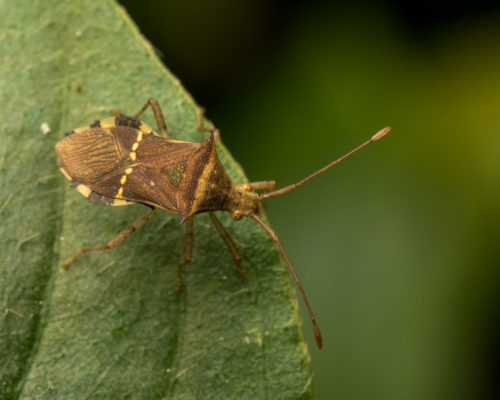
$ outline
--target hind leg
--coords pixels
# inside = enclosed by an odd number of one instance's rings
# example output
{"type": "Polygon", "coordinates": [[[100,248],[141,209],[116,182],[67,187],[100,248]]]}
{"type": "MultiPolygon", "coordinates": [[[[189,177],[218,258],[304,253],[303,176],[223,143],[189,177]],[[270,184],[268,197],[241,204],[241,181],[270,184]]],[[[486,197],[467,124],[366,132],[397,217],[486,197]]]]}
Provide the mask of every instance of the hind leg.
{"type": "Polygon", "coordinates": [[[163,113],[159,104],[156,99],[150,98],[140,110],[135,114],[134,118],[138,120],[150,105],[155,117],[159,132],[158,131],[159,135],[163,137],[168,139],[170,138],[165,120],[163,113]]]}
{"type": "Polygon", "coordinates": [[[115,247],[144,225],[159,209],[154,208],[146,214],[141,217],[129,226],[122,231],[115,237],[108,242],[107,244],[99,246],[85,247],[81,249],[71,257],[65,261],[62,267],[66,270],[78,257],[87,252],[104,250],[111,249],[115,247]]]}

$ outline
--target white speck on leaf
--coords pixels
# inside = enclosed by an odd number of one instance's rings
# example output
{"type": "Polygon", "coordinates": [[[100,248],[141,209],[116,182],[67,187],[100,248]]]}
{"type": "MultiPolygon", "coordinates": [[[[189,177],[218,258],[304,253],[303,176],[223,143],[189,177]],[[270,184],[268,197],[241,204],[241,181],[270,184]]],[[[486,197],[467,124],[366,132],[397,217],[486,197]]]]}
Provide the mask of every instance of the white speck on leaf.
{"type": "Polygon", "coordinates": [[[49,125],[47,124],[49,123],[43,122],[40,127],[40,129],[44,135],[48,134],[51,130],[49,125]]]}

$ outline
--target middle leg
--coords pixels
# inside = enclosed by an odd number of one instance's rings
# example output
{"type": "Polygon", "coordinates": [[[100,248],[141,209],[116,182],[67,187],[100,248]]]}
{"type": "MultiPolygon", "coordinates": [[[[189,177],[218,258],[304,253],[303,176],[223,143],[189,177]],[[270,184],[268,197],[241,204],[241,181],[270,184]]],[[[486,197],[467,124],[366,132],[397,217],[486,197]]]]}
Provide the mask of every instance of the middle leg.
{"type": "Polygon", "coordinates": [[[186,220],[185,245],[185,250],[184,261],[178,264],[177,286],[177,290],[180,291],[182,290],[182,268],[186,265],[190,263],[192,259],[192,255],[194,236],[194,225],[193,221],[194,217],[191,217],[186,220]]]}
{"type": "Polygon", "coordinates": [[[239,275],[242,280],[246,279],[241,267],[241,263],[242,257],[237,249],[235,244],[222,224],[218,218],[217,218],[213,212],[209,212],[210,217],[217,230],[224,241],[230,252],[239,275]]]}

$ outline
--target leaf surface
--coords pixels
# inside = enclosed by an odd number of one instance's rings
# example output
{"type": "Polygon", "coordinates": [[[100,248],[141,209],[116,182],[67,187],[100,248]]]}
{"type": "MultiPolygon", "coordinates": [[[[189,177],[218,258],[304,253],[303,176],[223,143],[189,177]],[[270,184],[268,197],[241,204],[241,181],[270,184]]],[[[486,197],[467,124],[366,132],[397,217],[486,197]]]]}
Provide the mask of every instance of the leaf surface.
{"type": "MultiPolygon", "coordinates": [[[[299,326],[295,297],[286,271],[274,244],[253,220],[233,222],[229,215],[219,215],[241,252],[247,281],[240,281],[229,254],[207,215],[196,216],[194,259],[183,274],[184,291],[176,292],[176,271],[184,250],[184,230],[177,215],[163,211],[114,250],[84,254],[67,272],[60,268],[61,263],[82,246],[104,244],[146,211],[144,206],[106,207],[87,202],[57,170],[54,146],[64,133],[110,115],[117,108],[125,114],[134,114],[150,96],[159,99],[173,138],[202,142],[207,134],[196,131],[197,107],[175,77],[164,67],[123,10],[112,1],[1,0],[0,5],[0,55],[2,70],[0,77],[0,311],[0,399],[164,399],[284,399],[311,398],[309,358],[299,326]]],[[[229,174],[237,183],[245,180],[243,173],[222,145],[218,145],[219,155],[229,174]]],[[[153,115],[148,111],[143,119],[155,127],[153,115]]]]}

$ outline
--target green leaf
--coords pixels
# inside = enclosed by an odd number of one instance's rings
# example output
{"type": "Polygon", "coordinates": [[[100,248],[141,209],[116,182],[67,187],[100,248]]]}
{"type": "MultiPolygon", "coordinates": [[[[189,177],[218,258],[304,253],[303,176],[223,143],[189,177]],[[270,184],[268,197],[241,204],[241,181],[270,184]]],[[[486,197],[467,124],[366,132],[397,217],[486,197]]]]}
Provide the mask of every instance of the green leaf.
{"type": "MultiPolygon", "coordinates": [[[[160,100],[172,137],[202,142],[207,135],[196,130],[197,106],[175,78],[166,70],[123,10],[112,1],[0,0],[0,101],[1,107],[0,130],[0,399],[122,399],[126,398],[233,399],[311,399],[309,356],[300,330],[294,293],[286,270],[274,245],[254,220],[233,221],[228,214],[218,214],[242,253],[247,281],[240,281],[228,252],[206,214],[196,216],[194,261],[184,269],[184,291],[176,292],[176,269],[183,256],[184,232],[177,215],[163,211],[114,250],[84,254],[67,272],[60,268],[61,262],[83,246],[103,244],[147,210],[143,206],[105,207],[87,202],[57,170],[54,145],[68,131],[109,115],[117,108],[127,114],[134,114],[150,96],[160,100]]],[[[217,151],[230,176],[238,183],[246,178],[221,144],[217,151]]],[[[144,118],[152,126],[156,126],[149,110],[144,118]]]]}

